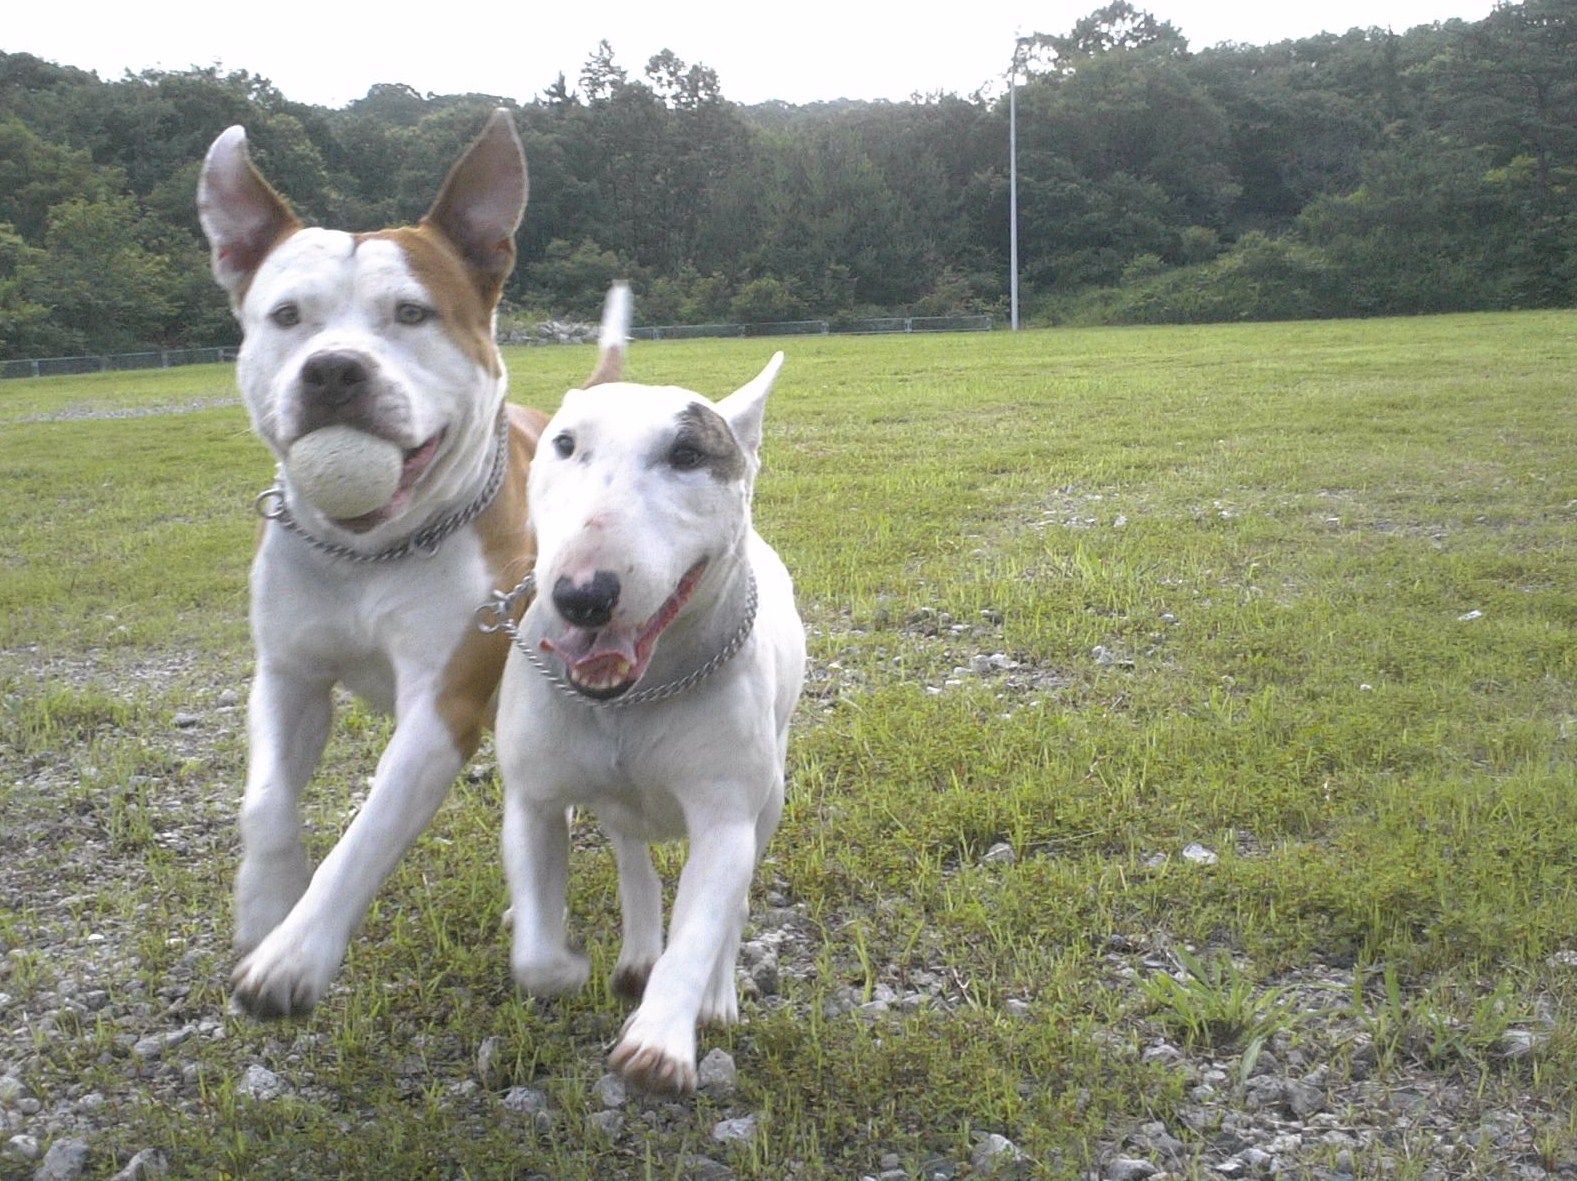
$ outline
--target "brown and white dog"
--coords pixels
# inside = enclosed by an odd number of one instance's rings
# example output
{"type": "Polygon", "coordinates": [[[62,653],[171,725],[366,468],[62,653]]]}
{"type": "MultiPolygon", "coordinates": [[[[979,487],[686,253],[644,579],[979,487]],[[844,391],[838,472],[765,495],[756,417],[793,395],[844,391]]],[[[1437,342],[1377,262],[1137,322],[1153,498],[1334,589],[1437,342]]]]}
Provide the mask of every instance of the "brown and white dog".
{"type": "Polygon", "coordinates": [[[303,1013],[321,1000],[377,890],[434,814],[490,721],[508,640],[475,629],[473,607],[496,589],[513,586],[533,564],[534,546],[526,511],[526,478],[545,416],[505,404],[507,374],[494,338],[495,308],[515,260],[514,236],[528,198],[525,160],[511,117],[500,109],[455,165],[431,209],[417,225],[360,234],[305,227],[249,160],[244,129],[232,126],[211,145],[198,186],[198,206],[215,272],[245,333],[236,373],[253,428],[280,461],[280,482],[259,500],[268,519],[251,571],[251,618],[257,663],[249,703],[249,762],[241,816],[242,857],[235,889],[235,1000],[260,1019],[303,1013]],[[299,799],[326,745],[337,682],[396,717],[365,804],[315,871],[302,848],[299,799]],[[395,442],[406,454],[399,489],[385,505],[353,520],[331,520],[294,492],[285,458],[295,439],[328,424],[347,424],[395,442]]]}

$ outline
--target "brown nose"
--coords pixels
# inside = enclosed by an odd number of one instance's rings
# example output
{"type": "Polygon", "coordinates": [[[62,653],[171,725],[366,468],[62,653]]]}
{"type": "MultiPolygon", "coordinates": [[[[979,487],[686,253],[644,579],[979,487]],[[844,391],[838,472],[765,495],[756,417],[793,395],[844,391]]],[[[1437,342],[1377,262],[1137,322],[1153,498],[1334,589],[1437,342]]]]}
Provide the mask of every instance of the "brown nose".
{"type": "Polygon", "coordinates": [[[609,571],[598,570],[587,583],[576,584],[565,575],[556,581],[552,593],[552,602],[562,617],[574,626],[589,628],[602,627],[608,623],[620,595],[620,583],[617,575],[609,571]]]}

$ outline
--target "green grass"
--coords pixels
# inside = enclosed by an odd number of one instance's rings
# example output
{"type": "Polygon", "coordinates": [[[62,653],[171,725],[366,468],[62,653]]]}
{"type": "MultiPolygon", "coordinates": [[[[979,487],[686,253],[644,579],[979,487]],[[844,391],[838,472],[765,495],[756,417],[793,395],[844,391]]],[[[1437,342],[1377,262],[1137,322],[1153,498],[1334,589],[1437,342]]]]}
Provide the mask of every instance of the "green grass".
{"type": "MultiPolygon", "coordinates": [[[[749,1024],[702,1038],[739,1059],[741,1092],[728,1111],[761,1115],[759,1139],[732,1154],[706,1138],[722,1107],[705,1098],[644,1132],[637,1116],[613,1144],[584,1131],[590,1089],[625,1010],[601,985],[556,1006],[522,1003],[508,990],[494,781],[465,782],[380,898],[332,995],[310,1020],[273,1030],[222,1017],[232,798],[242,760],[239,720],[195,754],[169,738],[172,713],[246,679],[245,572],[257,523],[248,506],[271,472],[237,405],[117,421],[36,419],[60,410],[175,404],[224,393],[224,369],[0,383],[0,771],[0,815],[41,824],[62,807],[103,840],[124,891],[93,898],[72,846],[30,850],[41,873],[83,876],[82,930],[103,924],[139,939],[142,989],[189,969],[186,1011],[224,1020],[228,1036],[196,1048],[203,1094],[119,1111],[113,1153],[164,1144],[184,1176],[675,1177],[687,1151],[723,1158],[744,1178],[841,1178],[876,1172],[880,1153],[968,1160],[972,1133],[1009,1135],[1047,1177],[1074,1177],[1128,1127],[1177,1114],[1189,1086],[1181,1070],[1131,1052],[1155,1035],[1225,1055],[1300,1038],[1339,1067],[1353,1048],[1297,1014],[1291,982],[1314,964],[1350,974],[1351,990],[1330,999],[1389,1069],[1445,1072],[1486,1093],[1529,1096],[1544,1160],[1576,1157],[1577,974],[1548,960],[1577,944],[1577,520],[1577,421],[1569,412],[1577,314],[1547,313],[1344,323],[635,345],[630,376],[724,395],[782,346],[789,359],[771,405],[757,522],[793,570],[811,639],[812,675],[790,750],[790,803],[758,885],[796,903],[817,971],[784,977],[785,1005],[747,1005],[749,1024]],[[504,1039],[507,1081],[545,1089],[556,1116],[547,1130],[452,1093],[487,1036],[504,1039]],[[822,1012],[837,990],[922,989],[927,980],[949,1003],[874,1019],[822,1012]],[[1110,976],[1111,945],[1182,950],[1172,984],[1110,976]],[[1493,1047],[1520,1017],[1547,1009],[1555,1025],[1530,1062],[1508,1067],[1493,1047]],[[298,1089],[272,1106],[238,1096],[234,1080],[253,1061],[267,1061],[298,1089]],[[165,781],[204,801],[195,821],[149,788],[165,781]],[[62,799],[29,788],[41,766],[71,781],[62,799]],[[1195,841],[1220,859],[1196,866],[1179,855],[1195,841]],[[193,824],[185,855],[159,834],[193,824]],[[1007,668],[955,673],[998,653],[1007,668]],[[1000,842],[1013,861],[981,861],[1000,842]]],[[[385,723],[350,709],[308,805],[321,851],[375,763],[385,723]]],[[[617,954],[612,859],[585,831],[571,901],[599,971],[617,954]]],[[[108,1087],[125,1072],[109,1033],[87,1025],[44,1046],[37,1078],[108,1087]]],[[[516,399],[547,407],[591,367],[589,349],[511,351],[516,399]]],[[[50,986],[51,964],[23,954],[2,986],[15,996],[50,986]]],[[[0,937],[21,948],[29,926],[59,920],[22,902],[0,916],[0,937]]]]}

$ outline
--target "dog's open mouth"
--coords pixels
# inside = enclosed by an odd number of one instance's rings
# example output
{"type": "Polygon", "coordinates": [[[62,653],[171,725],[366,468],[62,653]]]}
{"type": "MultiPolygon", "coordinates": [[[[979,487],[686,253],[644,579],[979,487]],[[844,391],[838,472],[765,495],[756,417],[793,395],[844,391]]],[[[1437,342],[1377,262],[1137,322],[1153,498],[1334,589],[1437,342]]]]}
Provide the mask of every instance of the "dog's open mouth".
{"type": "Polygon", "coordinates": [[[354,518],[336,520],[336,524],[353,532],[366,532],[402,514],[409,506],[411,491],[430,467],[447,433],[447,427],[418,446],[405,450],[403,468],[396,492],[385,504],[370,512],[354,518]]]}
{"type": "Polygon", "coordinates": [[[611,624],[600,628],[567,627],[557,638],[544,638],[540,643],[541,649],[556,655],[563,663],[567,680],[573,687],[590,697],[605,700],[620,696],[638,683],[645,674],[661,635],[679,614],[692,595],[707,565],[705,558],[685,572],[674,591],[650,618],[638,627],[611,624]]]}

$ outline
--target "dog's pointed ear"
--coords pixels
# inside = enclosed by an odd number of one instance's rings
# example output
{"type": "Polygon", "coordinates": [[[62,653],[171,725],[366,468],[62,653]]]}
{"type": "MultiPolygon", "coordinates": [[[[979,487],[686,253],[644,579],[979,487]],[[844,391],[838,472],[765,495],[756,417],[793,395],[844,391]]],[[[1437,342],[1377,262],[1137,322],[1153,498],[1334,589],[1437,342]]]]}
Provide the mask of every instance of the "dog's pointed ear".
{"type": "Polygon", "coordinates": [[[737,441],[751,455],[758,454],[761,442],[765,403],[785,358],[781,351],[775,354],[760,373],[748,383],[716,404],[716,409],[728,423],[737,441]]]}
{"type": "Polygon", "coordinates": [[[599,333],[599,355],[596,367],[583,386],[588,387],[617,381],[621,378],[632,324],[632,299],[628,282],[620,280],[612,284],[606,298],[599,333]]]}
{"type": "Polygon", "coordinates": [[[205,158],[197,187],[197,204],[200,222],[211,247],[211,264],[216,280],[230,294],[233,307],[237,307],[259,264],[276,243],[302,225],[290,206],[271,186],[252,163],[243,126],[229,127],[213,142],[205,158]]]}
{"type": "Polygon", "coordinates": [[[463,156],[453,166],[435,202],[420,223],[440,230],[485,280],[484,288],[496,299],[516,260],[514,236],[524,215],[529,187],[524,151],[509,110],[498,107],[463,156]]]}

